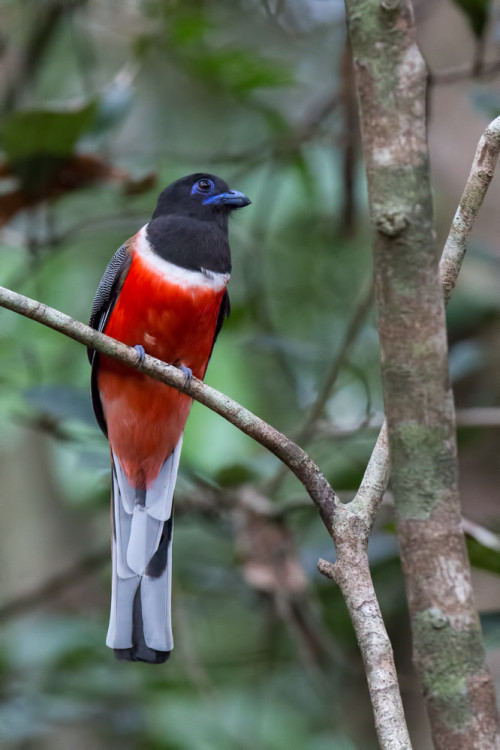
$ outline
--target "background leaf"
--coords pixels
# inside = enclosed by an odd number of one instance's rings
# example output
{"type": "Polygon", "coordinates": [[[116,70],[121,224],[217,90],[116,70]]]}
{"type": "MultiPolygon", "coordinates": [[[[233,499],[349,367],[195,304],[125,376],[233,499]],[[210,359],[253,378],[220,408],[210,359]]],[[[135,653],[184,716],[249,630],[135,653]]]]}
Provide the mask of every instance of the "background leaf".
{"type": "Polygon", "coordinates": [[[74,151],[79,138],[90,128],[94,121],[98,106],[97,100],[93,100],[78,108],[64,111],[48,110],[36,110],[15,112],[9,115],[3,122],[0,128],[0,145],[6,154],[8,160],[13,162],[30,157],[43,155],[62,157],[71,155],[74,151]]]}
{"type": "Polygon", "coordinates": [[[477,38],[481,38],[484,35],[489,17],[490,7],[490,0],[453,0],[456,5],[459,6],[462,11],[466,16],[469,24],[474,34],[477,38]]]}

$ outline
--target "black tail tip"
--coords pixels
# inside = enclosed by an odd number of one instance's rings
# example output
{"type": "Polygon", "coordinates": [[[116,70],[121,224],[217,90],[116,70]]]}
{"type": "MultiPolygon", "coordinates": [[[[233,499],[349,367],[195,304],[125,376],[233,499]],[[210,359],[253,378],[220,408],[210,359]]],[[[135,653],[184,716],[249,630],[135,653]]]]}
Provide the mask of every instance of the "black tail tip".
{"type": "Polygon", "coordinates": [[[125,649],[114,649],[115,658],[121,661],[138,661],[153,664],[164,664],[169,658],[172,651],[159,651],[142,646],[142,647],[133,646],[133,647],[125,649]]]}

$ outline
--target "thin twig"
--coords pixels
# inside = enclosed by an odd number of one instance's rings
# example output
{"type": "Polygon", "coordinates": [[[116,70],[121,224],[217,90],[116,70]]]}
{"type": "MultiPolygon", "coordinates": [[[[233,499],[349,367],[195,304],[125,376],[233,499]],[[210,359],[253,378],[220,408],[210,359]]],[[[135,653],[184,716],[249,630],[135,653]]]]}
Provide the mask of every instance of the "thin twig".
{"type": "MultiPolygon", "coordinates": [[[[326,420],[320,421],[315,429],[314,440],[327,439],[340,440],[352,437],[357,435],[362,431],[380,430],[384,423],[384,417],[383,413],[373,413],[358,424],[349,428],[342,428],[337,425],[326,420]]],[[[500,407],[491,407],[478,407],[458,408],[456,411],[456,421],[457,427],[472,428],[496,428],[500,427],[500,407]]]]}
{"type": "Polygon", "coordinates": [[[485,547],[500,553],[500,535],[494,533],[469,519],[462,517],[462,527],[464,532],[485,547]]]}
{"type": "Polygon", "coordinates": [[[16,68],[7,83],[7,88],[3,96],[2,109],[7,112],[14,107],[20,100],[28,84],[41,70],[40,62],[62,21],[66,14],[71,12],[80,5],[86,4],[87,0],[53,0],[48,3],[40,3],[29,36],[21,57],[16,68]]]}
{"type": "Polygon", "coordinates": [[[198,154],[163,151],[162,155],[166,158],[171,157],[183,162],[200,164],[200,160],[207,164],[242,164],[246,169],[274,159],[285,159],[304,144],[312,140],[320,131],[323,123],[334,111],[338,105],[338,95],[334,93],[326,98],[314,103],[307,112],[303,120],[293,127],[287,136],[280,136],[279,140],[270,142],[267,140],[242,151],[232,153],[224,152],[217,152],[198,154]]]}
{"type": "MultiPolygon", "coordinates": [[[[467,247],[467,241],[483,202],[490,183],[493,177],[500,149],[500,116],[489,124],[479,142],[469,176],[459,205],[456,212],[442,255],[439,268],[445,303],[449,301],[457,280],[467,247]]],[[[387,439],[387,425],[384,421],[361,485],[355,498],[352,502],[367,523],[373,524],[376,514],[389,480],[390,468],[389,446],[387,439]]],[[[499,415],[494,410],[488,409],[491,424],[498,424],[499,415]]],[[[467,424],[466,415],[459,411],[457,415],[457,424],[467,424]]],[[[477,410],[473,418],[481,417],[477,410]]],[[[486,415],[482,413],[481,418],[486,420],[486,415]]]]}
{"type": "Polygon", "coordinates": [[[466,250],[466,242],[474,224],[495,171],[500,147],[500,117],[496,117],[486,128],[478,144],[475,156],[467,182],[454,218],[442,255],[440,265],[440,274],[446,302],[448,302],[457,279],[466,250]]]}
{"type": "Polygon", "coordinates": [[[84,578],[98,570],[110,559],[109,544],[105,549],[96,551],[84,556],[65,571],[52,577],[33,591],[17,596],[0,605],[0,622],[18,617],[33,609],[50,601],[84,578]]]}
{"type": "Polygon", "coordinates": [[[323,414],[339,374],[340,370],[351,347],[354,343],[373,302],[373,280],[371,279],[362,291],[353,313],[349,321],[338,351],[332,363],[322,389],[311,410],[304,424],[295,437],[296,441],[300,443],[308,440],[313,433],[317,422],[323,414]]]}
{"type": "MultiPolygon", "coordinates": [[[[368,312],[373,302],[373,280],[370,281],[363,290],[349,322],[338,350],[332,362],[321,391],[313,405],[303,425],[293,439],[298,443],[303,443],[311,438],[331,396],[340,371],[348,352],[355,341],[368,312]]],[[[268,484],[268,493],[273,496],[278,492],[287,474],[281,468],[268,484]]]]}
{"type": "Polygon", "coordinates": [[[429,85],[447,85],[466,80],[473,80],[486,79],[496,76],[500,71],[500,60],[495,60],[487,63],[483,63],[478,71],[473,63],[473,65],[468,64],[463,66],[455,67],[431,73],[429,77],[429,85]]]}
{"type": "Polygon", "coordinates": [[[457,426],[461,427],[482,428],[490,428],[500,427],[500,407],[471,407],[469,408],[457,409],[456,414],[456,418],[457,426]]]}
{"type": "Polygon", "coordinates": [[[378,510],[388,485],[390,473],[390,465],[389,448],[386,422],[384,421],[364,474],[363,479],[354,499],[350,503],[354,511],[362,517],[371,530],[378,510]]]}

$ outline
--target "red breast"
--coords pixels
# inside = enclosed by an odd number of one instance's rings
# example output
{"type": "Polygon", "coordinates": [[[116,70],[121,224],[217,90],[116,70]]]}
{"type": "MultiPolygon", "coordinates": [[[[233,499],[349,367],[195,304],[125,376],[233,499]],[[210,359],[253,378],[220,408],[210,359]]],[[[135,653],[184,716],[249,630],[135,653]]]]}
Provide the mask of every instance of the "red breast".
{"type": "MultiPolygon", "coordinates": [[[[182,364],[192,370],[194,376],[203,379],[211,352],[218,315],[227,279],[216,278],[179,268],[157,257],[141,243],[141,232],[131,242],[132,262],[118,299],[105,329],[106,334],[131,346],[142,345],[147,353],[170,364],[182,364]]],[[[168,386],[103,356],[99,368],[98,385],[108,429],[110,446],[119,459],[132,485],[139,487],[149,486],[158,474],[163,463],[174,448],[183,431],[191,405],[191,399],[168,386]]]]}

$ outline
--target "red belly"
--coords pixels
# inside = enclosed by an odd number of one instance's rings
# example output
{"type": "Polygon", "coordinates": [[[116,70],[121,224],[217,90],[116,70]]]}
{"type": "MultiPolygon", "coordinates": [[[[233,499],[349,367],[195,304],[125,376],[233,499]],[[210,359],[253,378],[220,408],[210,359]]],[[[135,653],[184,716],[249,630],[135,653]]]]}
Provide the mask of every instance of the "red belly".
{"type": "MultiPolygon", "coordinates": [[[[132,264],[110,319],[105,328],[106,334],[131,346],[142,345],[147,353],[170,364],[182,364],[190,369],[197,378],[204,377],[211,351],[220,306],[225,289],[215,291],[207,286],[182,286],[167,280],[135,252],[132,264]]],[[[157,476],[163,463],[173,450],[183,431],[191,405],[191,399],[168,386],[103,356],[100,360],[98,379],[99,391],[108,428],[110,446],[119,459],[132,486],[141,487],[149,486],[157,476]]]]}

